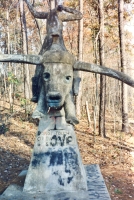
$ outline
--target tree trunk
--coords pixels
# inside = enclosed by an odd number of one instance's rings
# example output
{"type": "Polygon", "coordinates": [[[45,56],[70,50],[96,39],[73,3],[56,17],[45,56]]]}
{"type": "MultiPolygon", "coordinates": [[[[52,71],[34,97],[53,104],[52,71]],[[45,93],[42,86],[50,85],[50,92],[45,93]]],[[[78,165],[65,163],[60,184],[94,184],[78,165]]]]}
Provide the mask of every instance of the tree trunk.
{"type": "MultiPolygon", "coordinates": [[[[79,22],[79,29],[78,44],[78,57],[79,61],[82,61],[83,59],[83,20],[82,18],[79,22]]],[[[79,72],[78,75],[81,79],[81,82],[79,86],[79,93],[77,97],[76,98],[76,114],[79,120],[81,117],[81,108],[82,102],[81,104],[82,98],[82,72],[79,72]]],[[[79,1],[80,5],[80,12],[83,13],[83,0],[81,0],[79,1]]]]}
{"type": "MultiPolygon", "coordinates": [[[[23,0],[20,0],[20,14],[21,20],[22,30],[23,46],[23,53],[26,54],[28,53],[28,43],[27,34],[26,21],[24,9],[24,4],[23,0]]],[[[26,99],[30,99],[30,92],[31,94],[30,85],[30,77],[28,64],[24,64],[23,68],[24,67],[23,73],[24,71],[24,95],[26,99]]]]}
{"type": "MultiPolygon", "coordinates": [[[[105,132],[105,105],[106,101],[105,103],[106,93],[106,77],[102,75],[100,75],[100,101],[99,118],[99,135],[103,136],[101,137],[106,137],[105,132]]],[[[100,65],[104,65],[104,15],[103,4],[103,0],[98,0],[99,6],[99,24],[100,28],[99,41],[99,53],[100,61],[100,65]]]]}
{"type": "Polygon", "coordinates": [[[57,3],[57,0],[49,0],[50,6],[50,8],[51,10],[55,8],[57,3]]]}
{"type": "MultiPolygon", "coordinates": [[[[123,14],[124,0],[118,0],[118,24],[119,30],[120,46],[120,54],[121,70],[122,72],[127,73],[126,65],[125,52],[125,47],[124,30],[123,14]]],[[[122,131],[127,133],[128,131],[128,93],[127,89],[128,89],[126,84],[122,83],[122,131]]]]}
{"type": "MultiPolygon", "coordinates": [[[[10,22],[9,15],[9,10],[7,7],[7,53],[10,54],[10,39],[9,24],[9,20],[10,22]]],[[[13,111],[13,105],[12,90],[12,83],[10,83],[9,86],[9,91],[8,92],[9,96],[10,110],[11,114],[13,111]]],[[[11,71],[11,65],[12,64],[8,63],[8,70],[11,71]]]]}
{"type": "MultiPolygon", "coordinates": [[[[94,75],[95,79],[94,92],[93,91],[94,97],[93,105],[93,109],[94,115],[93,113],[94,123],[94,133],[96,133],[96,121],[98,121],[98,106],[99,102],[98,104],[99,100],[98,102],[99,98],[99,88],[98,90],[100,82],[99,77],[101,77],[97,74],[94,75]]],[[[99,58],[98,51],[98,43],[99,31],[95,30],[93,30],[93,51],[94,63],[98,64],[98,56],[99,58]]]]}

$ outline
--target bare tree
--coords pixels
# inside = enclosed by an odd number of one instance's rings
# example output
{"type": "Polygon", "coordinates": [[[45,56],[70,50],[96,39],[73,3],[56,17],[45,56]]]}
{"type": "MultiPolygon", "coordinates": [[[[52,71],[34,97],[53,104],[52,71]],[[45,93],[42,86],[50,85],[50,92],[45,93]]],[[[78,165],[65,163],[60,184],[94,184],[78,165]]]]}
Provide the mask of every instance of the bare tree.
{"type": "MultiPolygon", "coordinates": [[[[10,39],[9,24],[9,20],[10,22],[9,17],[9,9],[8,7],[6,12],[7,26],[7,53],[10,54],[10,39]]],[[[9,99],[10,107],[10,111],[13,112],[13,105],[12,90],[12,83],[10,83],[9,86],[9,99]]],[[[11,69],[11,65],[9,62],[8,66],[9,70],[11,69]]]]}
{"type": "MultiPolygon", "coordinates": [[[[79,29],[78,44],[78,57],[79,61],[82,61],[83,59],[83,20],[82,18],[79,22],[79,29]]],[[[82,84],[80,84],[79,88],[79,92],[77,97],[76,98],[76,114],[79,119],[81,118],[81,106],[82,90],[82,84]]],[[[80,7],[80,12],[83,13],[83,0],[81,0],[79,1],[80,7]]],[[[79,72],[79,75],[77,76],[81,77],[82,80],[82,72],[79,72]]]]}
{"type": "MultiPolygon", "coordinates": [[[[120,57],[121,67],[121,71],[125,73],[127,72],[126,66],[125,51],[125,46],[124,29],[123,13],[124,1],[125,0],[118,0],[118,22],[119,32],[120,48],[120,57]]],[[[122,83],[122,131],[127,133],[128,131],[128,92],[127,88],[128,89],[126,84],[122,83]]]]}
{"type": "Polygon", "coordinates": [[[50,8],[51,10],[55,8],[57,3],[57,1],[55,0],[49,0],[50,8]]]}
{"type": "MultiPolygon", "coordinates": [[[[20,0],[20,13],[21,21],[22,31],[23,47],[23,53],[26,54],[28,53],[28,43],[27,34],[26,21],[24,7],[24,1],[22,0],[20,0]]],[[[30,77],[28,64],[24,64],[24,68],[23,66],[24,72],[24,94],[25,98],[30,99],[30,77]]]]}
{"type": "MultiPolygon", "coordinates": [[[[105,132],[105,104],[106,88],[106,77],[102,75],[100,75],[100,101],[99,118],[99,135],[103,136],[101,137],[106,137],[105,132]]],[[[100,61],[100,65],[103,65],[104,63],[104,13],[103,4],[103,0],[98,0],[99,12],[99,24],[100,28],[99,41],[99,53],[100,61]]]]}

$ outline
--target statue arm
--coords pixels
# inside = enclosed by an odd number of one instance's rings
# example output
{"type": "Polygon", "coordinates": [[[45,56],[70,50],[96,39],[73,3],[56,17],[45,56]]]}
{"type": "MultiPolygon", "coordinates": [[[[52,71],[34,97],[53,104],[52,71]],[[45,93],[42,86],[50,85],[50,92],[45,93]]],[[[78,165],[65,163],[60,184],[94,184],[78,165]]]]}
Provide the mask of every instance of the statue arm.
{"type": "Polygon", "coordinates": [[[48,13],[44,12],[37,12],[32,5],[29,0],[24,0],[26,3],[32,15],[36,18],[42,19],[46,19],[48,15],[48,13]]]}
{"type": "Polygon", "coordinates": [[[62,10],[66,12],[62,13],[64,12],[59,12],[59,14],[58,14],[60,19],[63,21],[68,21],[81,20],[83,16],[81,12],[72,8],[62,6],[62,10]]]}

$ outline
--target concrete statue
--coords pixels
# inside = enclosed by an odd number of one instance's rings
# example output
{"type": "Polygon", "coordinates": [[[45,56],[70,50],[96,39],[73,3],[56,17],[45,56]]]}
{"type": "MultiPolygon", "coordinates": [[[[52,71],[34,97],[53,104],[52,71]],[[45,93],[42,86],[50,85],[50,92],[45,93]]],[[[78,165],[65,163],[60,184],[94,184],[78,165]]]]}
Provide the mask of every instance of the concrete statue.
{"type": "MultiPolygon", "coordinates": [[[[40,51],[39,55],[43,55],[48,50],[56,48],[61,51],[67,52],[67,50],[64,44],[62,33],[63,29],[63,23],[61,22],[70,21],[79,20],[82,18],[82,14],[78,11],[67,7],[62,6],[64,5],[59,5],[54,9],[49,12],[45,13],[46,12],[37,12],[32,5],[28,0],[25,0],[30,11],[35,18],[43,19],[47,19],[46,24],[47,34],[44,40],[44,42],[40,51]],[[53,42],[56,43],[52,45],[53,42]],[[61,12],[64,11],[64,14],[61,12]],[[57,44],[57,47],[53,47],[56,46],[57,44]],[[57,37],[57,42],[56,40],[57,37]]],[[[72,88],[70,88],[70,94],[65,99],[65,113],[66,121],[72,124],[76,124],[79,123],[75,115],[75,109],[73,101],[73,95],[78,95],[80,79],[80,77],[78,77],[78,73],[75,69],[74,71],[70,81],[73,81],[72,88]]],[[[41,76],[43,70],[42,65],[37,65],[36,68],[34,77],[32,79],[32,88],[33,96],[31,100],[34,102],[38,102],[42,85],[41,76]]],[[[33,116],[34,118],[39,117],[39,113],[35,112],[33,116]]],[[[54,82],[50,84],[56,85],[54,82]]],[[[64,62],[66,63],[65,59],[64,62]]]]}
{"type": "MultiPolygon", "coordinates": [[[[26,3],[31,13],[35,18],[42,19],[46,19],[46,32],[47,34],[45,38],[41,49],[39,55],[42,55],[51,47],[52,43],[52,35],[58,35],[59,37],[59,44],[61,48],[61,50],[66,51],[67,51],[66,47],[65,47],[62,34],[63,28],[63,22],[78,20],[82,19],[82,14],[78,11],[74,9],[66,7],[65,7],[62,5],[56,5],[58,6],[54,9],[50,10],[50,12],[37,12],[29,1],[30,0],[25,0],[26,3]],[[64,12],[64,13],[62,12],[63,10],[64,12]]],[[[37,65],[34,76],[32,79],[32,86],[33,96],[31,100],[34,102],[38,102],[38,97],[39,95],[37,91],[39,91],[38,88],[40,88],[39,83],[40,75],[42,71],[41,68],[42,68],[41,65],[37,65]]],[[[80,78],[78,75],[77,71],[74,70],[73,79],[73,81],[72,94],[76,96],[78,95],[80,78]]],[[[74,123],[78,123],[76,119],[74,123]]]]}
{"type": "MultiPolygon", "coordinates": [[[[99,199],[100,200],[110,200],[110,198],[106,191],[103,179],[101,177],[98,167],[88,166],[83,166],[80,155],[75,134],[71,124],[77,124],[78,121],[75,115],[75,108],[72,97],[72,91],[74,79],[75,78],[74,73],[78,71],[83,71],[105,75],[119,80],[133,87],[134,87],[134,80],[126,74],[103,66],[77,61],[73,55],[66,50],[62,36],[62,21],[67,21],[79,19],[81,18],[81,14],[77,11],[60,6],[48,13],[39,13],[34,10],[28,0],[25,0],[30,10],[35,17],[43,19],[47,19],[47,35],[39,55],[18,55],[0,54],[0,62],[9,62],[24,63],[36,65],[36,70],[33,82],[35,77],[37,78],[36,88],[38,87],[38,93],[33,96],[34,101],[38,103],[33,115],[34,118],[39,118],[40,120],[35,142],[34,148],[31,160],[25,181],[23,192],[18,194],[26,200],[29,194],[34,194],[38,195],[38,199],[65,200],[77,199],[78,200],[86,200],[91,198],[93,200],[99,199]],[[62,10],[73,13],[71,16],[61,12],[62,10]],[[43,192],[43,196],[39,197],[43,192]]],[[[33,197],[28,199],[34,199],[35,195],[33,197]]],[[[9,199],[17,199],[13,197],[9,199]]]]}

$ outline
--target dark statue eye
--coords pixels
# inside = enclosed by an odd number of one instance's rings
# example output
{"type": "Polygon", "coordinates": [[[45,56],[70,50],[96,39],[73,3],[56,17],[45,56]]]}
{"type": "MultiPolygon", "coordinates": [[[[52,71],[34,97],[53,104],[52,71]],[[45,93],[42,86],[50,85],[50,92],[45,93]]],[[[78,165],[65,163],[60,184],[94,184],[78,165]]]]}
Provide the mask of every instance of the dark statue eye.
{"type": "Polygon", "coordinates": [[[66,76],[66,80],[69,81],[71,78],[71,76],[66,76]]]}
{"type": "Polygon", "coordinates": [[[43,76],[44,80],[48,80],[50,78],[50,74],[47,72],[43,74],[43,76]]]}

